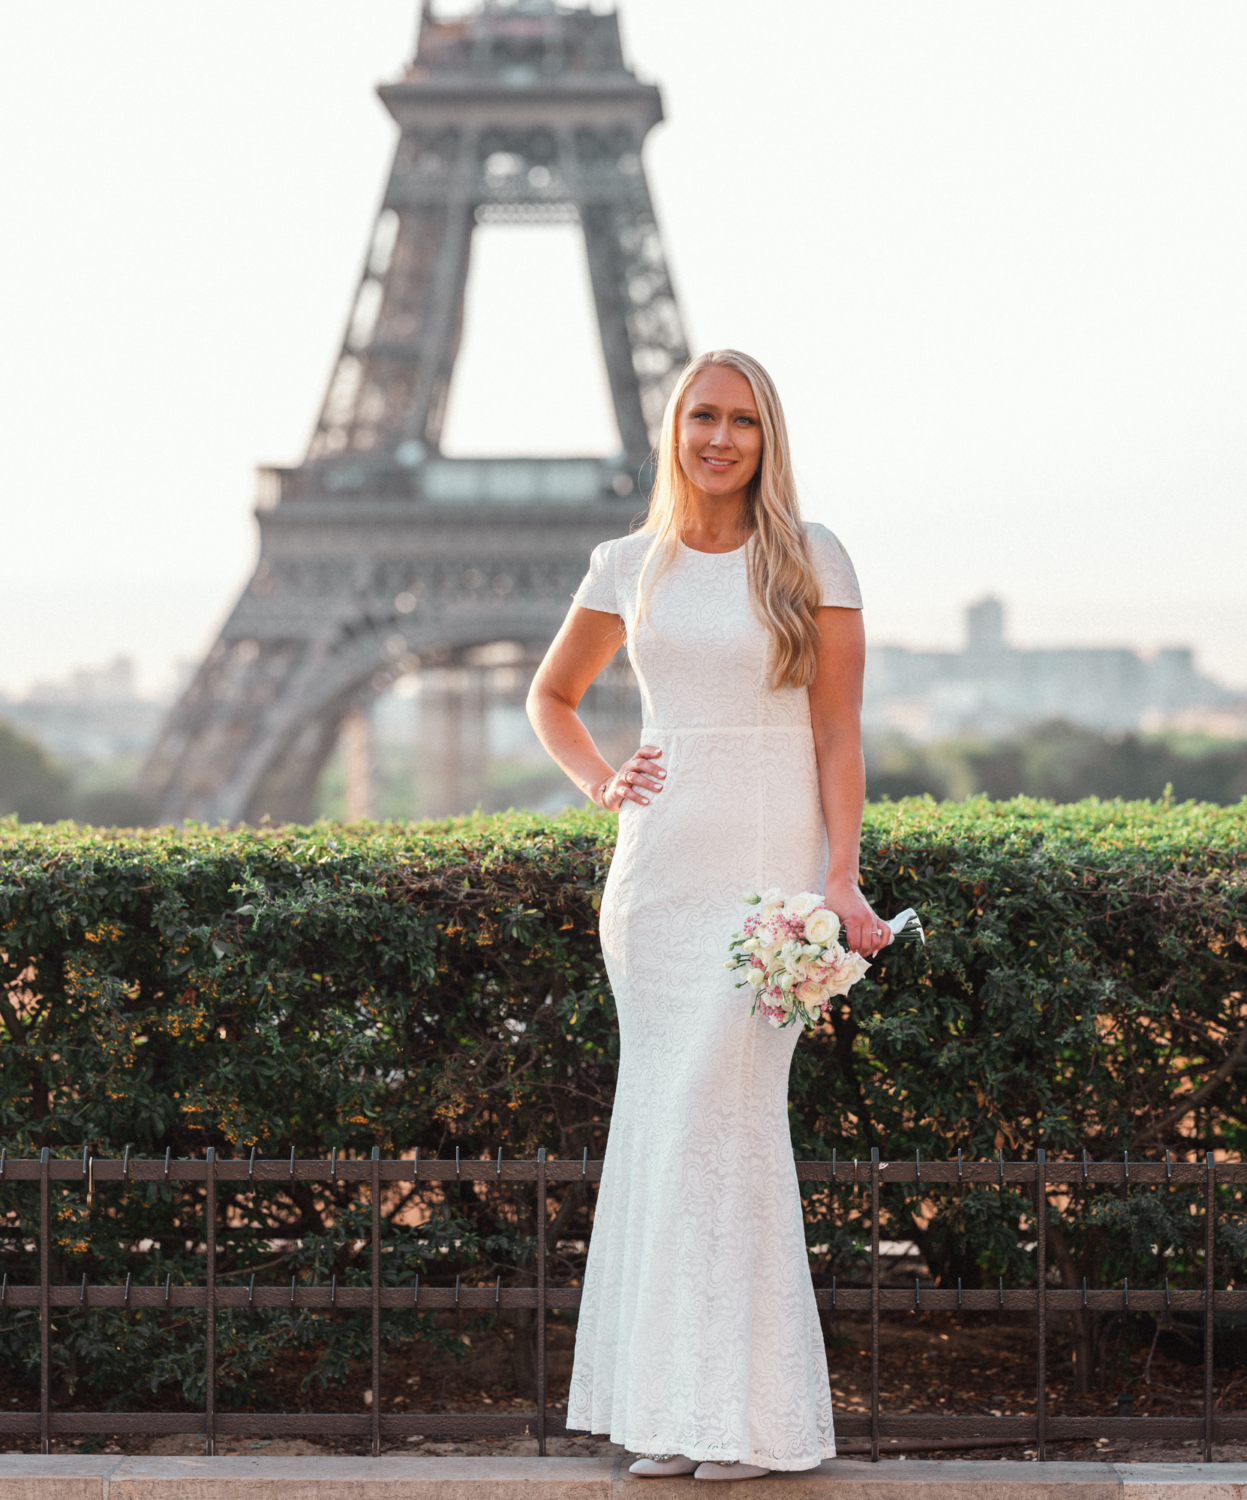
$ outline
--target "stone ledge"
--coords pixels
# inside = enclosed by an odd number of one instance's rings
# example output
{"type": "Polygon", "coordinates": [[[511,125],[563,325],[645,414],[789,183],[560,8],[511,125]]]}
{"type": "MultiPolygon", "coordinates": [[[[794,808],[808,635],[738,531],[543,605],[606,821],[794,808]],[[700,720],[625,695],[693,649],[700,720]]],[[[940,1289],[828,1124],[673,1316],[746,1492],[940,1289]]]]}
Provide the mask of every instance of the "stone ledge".
{"type": "MultiPolygon", "coordinates": [[[[644,1480],[628,1475],[625,1458],[420,1457],[342,1458],[154,1458],[0,1455],[0,1500],[690,1500],[693,1492],[712,1500],[692,1479],[644,1480]]],[[[1247,1464],[1110,1464],[886,1459],[877,1464],[838,1458],[811,1469],[731,1486],[731,1494],[742,1500],[743,1484],[760,1500],[774,1491],[774,1500],[1247,1500],[1247,1464]]]]}

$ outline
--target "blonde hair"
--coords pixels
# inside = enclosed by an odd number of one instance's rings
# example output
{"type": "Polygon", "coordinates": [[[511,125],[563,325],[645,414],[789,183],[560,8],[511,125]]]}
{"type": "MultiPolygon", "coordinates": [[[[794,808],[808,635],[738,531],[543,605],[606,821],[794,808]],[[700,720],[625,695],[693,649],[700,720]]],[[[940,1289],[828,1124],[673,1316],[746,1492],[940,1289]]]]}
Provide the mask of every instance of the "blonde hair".
{"type": "Polygon", "coordinates": [[[646,617],[650,592],[671,565],[688,518],[690,485],[679,460],[678,420],[691,383],[701,371],[716,366],[735,370],[749,382],[759,415],[762,437],[761,460],[747,492],[742,541],[753,539],[747,554],[751,603],[771,637],[771,689],[808,687],[815,675],[819,637],[816,616],[822,593],[810,557],[793,476],[787,428],[780,399],[772,378],[757,360],[737,350],[727,349],[704,353],[686,365],[666,405],[648,514],[639,532],[653,534],[653,541],[644,559],[635,622],[646,617]]]}

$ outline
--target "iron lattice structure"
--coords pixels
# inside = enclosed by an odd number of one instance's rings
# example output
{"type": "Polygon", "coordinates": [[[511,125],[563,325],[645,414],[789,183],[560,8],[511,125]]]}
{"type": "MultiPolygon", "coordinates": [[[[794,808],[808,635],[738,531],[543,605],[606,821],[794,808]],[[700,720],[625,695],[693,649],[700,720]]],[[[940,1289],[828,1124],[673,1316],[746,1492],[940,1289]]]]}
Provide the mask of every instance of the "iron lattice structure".
{"type": "Polygon", "coordinates": [[[401,80],[378,89],[401,132],[341,348],[305,459],[297,467],[260,470],[258,566],[214,645],[167,721],[143,772],[166,820],[250,821],[306,818],[317,780],[348,713],[413,669],[454,666],[495,643],[508,642],[531,658],[551,640],[594,545],[628,530],[666,399],[688,354],[642,163],[643,139],[662,116],[659,91],[625,66],[616,15],[560,7],[551,0],[488,0],[475,14],[451,19],[423,16],[414,59],[401,80]],[[621,450],[614,458],[446,458],[439,450],[446,400],[459,343],[473,229],[491,223],[577,222],[582,228],[621,450]]]}

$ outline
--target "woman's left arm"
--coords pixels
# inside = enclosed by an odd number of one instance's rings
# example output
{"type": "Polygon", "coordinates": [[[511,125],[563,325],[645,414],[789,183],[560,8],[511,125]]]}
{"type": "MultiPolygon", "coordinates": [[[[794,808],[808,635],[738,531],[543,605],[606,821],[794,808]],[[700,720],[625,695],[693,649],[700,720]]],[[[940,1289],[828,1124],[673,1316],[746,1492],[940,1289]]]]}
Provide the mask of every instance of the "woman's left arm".
{"type": "Polygon", "coordinates": [[[841,918],[849,947],[868,957],[892,941],[892,932],[875,914],[859,888],[859,851],[865,782],[861,737],[861,712],[865,649],[862,611],[848,608],[820,607],[816,613],[821,639],[816,676],[808,691],[818,768],[821,800],[829,846],[829,862],[825,893],[826,904],[841,918]]]}

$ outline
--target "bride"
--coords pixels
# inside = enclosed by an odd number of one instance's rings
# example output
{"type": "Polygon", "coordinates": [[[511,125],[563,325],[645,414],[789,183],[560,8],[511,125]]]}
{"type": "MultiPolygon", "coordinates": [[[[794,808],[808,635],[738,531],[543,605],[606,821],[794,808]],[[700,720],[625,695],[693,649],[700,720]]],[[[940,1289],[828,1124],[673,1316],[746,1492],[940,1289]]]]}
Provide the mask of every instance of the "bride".
{"type": "Polygon", "coordinates": [[[632,1473],[732,1480],[812,1467],[835,1451],[827,1365],[809,1269],[786,1111],[789,1066],[800,1028],[770,1028],[724,967],[746,891],[822,889],[851,946],[868,957],[892,939],[858,888],[858,855],[864,784],[859,722],[864,653],[860,595],[851,562],[831,531],[800,518],[782,407],[770,376],[752,357],[726,349],[701,356],[687,366],[666,407],[649,518],[639,532],[598,546],[567,618],[533,681],[528,712],[545,748],[594,803],[619,813],[619,836],[599,914],[602,949],[618,1012],[621,1051],[617,1088],[582,1296],[566,1426],[601,1433],[642,1456],[632,1473]],[[587,688],[624,642],[641,688],[644,744],[617,770],[604,760],[575,710],[587,688]]]}

